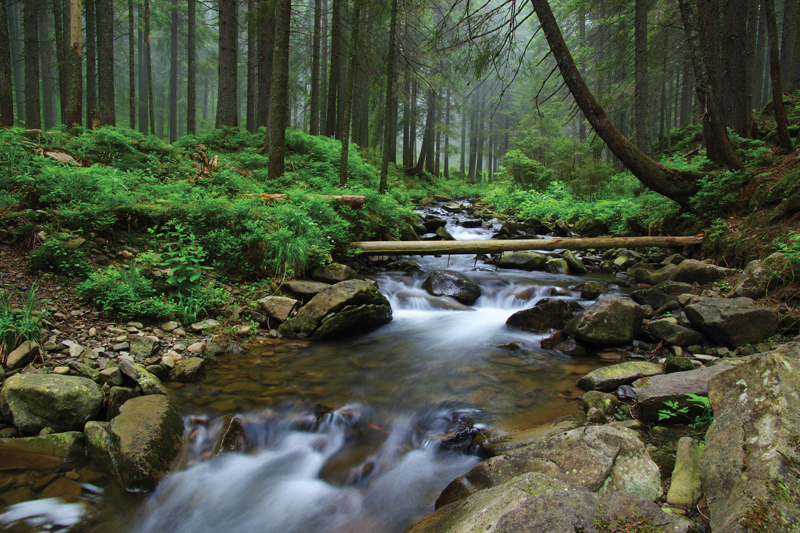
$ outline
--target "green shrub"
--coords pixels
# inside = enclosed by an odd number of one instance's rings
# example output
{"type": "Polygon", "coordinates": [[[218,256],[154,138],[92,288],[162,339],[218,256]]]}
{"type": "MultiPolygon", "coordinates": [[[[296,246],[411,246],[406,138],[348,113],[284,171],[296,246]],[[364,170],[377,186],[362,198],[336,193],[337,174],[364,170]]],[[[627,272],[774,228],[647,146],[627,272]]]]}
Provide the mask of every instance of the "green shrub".
{"type": "Polygon", "coordinates": [[[21,309],[10,309],[10,289],[0,279],[0,360],[5,361],[6,355],[15,349],[24,341],[30,341],[40,344],[42,336],[41,330],[42,320],[46,317],[46,313],[37,311],[36,287],[34,283],[26,293],[21,309]]]}
{"type": "Polygon", "coordinates": [[[742,190],[750,178],[749,172],[741,171],[722,171],[715,174],[707,174],[700,178],[700,190],[690,199],[690,206],[694,212],[701,213],[705,216],[712,216],[729,213],[741,200],[742,190]]]}
{"type": "Polygon", "coordinates": [[[83,251],[68,244],[60,238],[52,238],[31,253],[26,269],[29,273],[42,272],[52,272],[71,279],[84,279],[89,275],[91,268],[83,251]]]}
{"type": "Polygon", "coordinates": [[[202,265],[208,254],[192,232],[183,224],[174,220],[169,222],[166,231],[155,236],[168,239],[161,254],[163,261],[157,264],[163,267],[169,268],[172,273],[167,282],[176,285],[178,293],[190,292],[190,288],[198,284],[204,271],[210,268],[202,265]]]}
{"type": "Polygon", "coordinates": [[[136,263],[132,262],[126,270],[115,267],[98,269],[90,274],[88,279],[76,287],[77,292],[88,302],[92,302],[107,315],[114,316],[127,320],[134,319],[150,319],[155,320],[168,318],[175,310],[175,305],[154,296],[155,292],[150,281],[144,277],[136,263]]]}

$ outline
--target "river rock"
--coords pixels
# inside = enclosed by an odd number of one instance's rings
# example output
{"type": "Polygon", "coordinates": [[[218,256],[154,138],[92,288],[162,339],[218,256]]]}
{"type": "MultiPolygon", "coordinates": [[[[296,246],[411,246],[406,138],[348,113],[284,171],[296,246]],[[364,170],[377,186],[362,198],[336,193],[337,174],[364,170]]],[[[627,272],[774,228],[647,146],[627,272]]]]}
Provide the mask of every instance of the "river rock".
{"type": "Polygon", "coordinates": [[[589,300],[594,300],[598,298],[603,293],[607,292],[604,286],[597,282],[590,281],[580,285],[580,295],[582,299],[589,300]]]}
{"type": "Polygon", "coordinates": [[[309,303],[302,307],[295,317],[281,325],[278,331],[283,335],[289,337],[318,337],[360,332],[379,326],[391,320],[391,305],[372,282],[360,280],[348,280],[328,287],[315,296],[309,303]]]}
{"type": "Polygon", "coordinates": [[[679,441],[675,466],[672,475],[669,490],[667,496],[667,503],[674,505],[692,506],[697,504],[702,496],[700,472],[701,458],[701,450],[691,437],[682,437],[679,441]]]}
{"type": "Polygon", "coordinates": [[[600,300],[590,306],[581,314],[567,324],[564,331],[581,341],[597,344],[626,344],[632,342],[640,330],[644,317],[644,311],[639,305],[630,300],[612,296],[600,300]]]}
{"type": "Polygon", "coordinates": [[[58,432],[82,430],[85,423],[96,417],[103,403],[103,392],[95,382],[82,377],[53,374],[18,374],[6,379],[0,395],[3,416],[12,418],[18,430],[27,434],[36,434],[46,427],[58,432]]]}
{"type": "Polygon", "coordinates": [[[596,237],[608,233],[608,226],[604,223],[592,218],[581,218],[575,223],[574,228],[575,232],[582,237],[596,237]]]}
{"type": "Polygon", "coordinates": [[[731,369],[732,365],[724,364],[718,364],[711,367],[706,367],[686,372],[678,372],[642,378],[633,383],[633,392],[637,398],[641,419],[649,421],[657,421],[659,411],[667,408],[666,402],[677,402],[679,408],[685,407],[689,409],[688,414],[689,420],[677,419],[672,422],[689,422],[695,416],[701,414],[701,409],[696,405],[688,400],[687,394],[703,396],[708,396],[708,383],[715,376],[731,369]]]}
{"type": "Polygon", "coordinates": [[[441,227],[436,229],[435,234],[437,236],[442,240],[453,241],[457,240],[453,236],[445,227],[441,227]]]}
{"type": "Polygon", "coordinates": [[[316,295],[323,290],[331,286],[330,284],[320,282],[296,280],[287,282],[283,286],[285,291],[297,299],[305,303],[309,302],[316,295]]]}
{"type": "Polygon", "coordinates": [[[575,313],[570,304],[564,300],[553,300],[545,298],[536,302],[532,308],[523,310],[516,312],[509,317],[506,322],[507,326],[536,333],[542,333],[554,329],[558,330],[563,329],[567,322],[575,317],[575,313]]]}
{"type": "Polygon", "coordinates": [[[67,459],[73,459],[82,458],[84,453],[84,432],[71,431],[39,436],[9,439],[0,439],[0,454],[19,453],[52,456],[67,459]]]}
{"type": "Polygon", "coordinates": [[[119,357],[119,366],[122,373],[129,377],[139,385],[145,395],[157,394],[162,395],[166,395],[167,391],[159,379],[142,366],[135,363],[128,357],[119,357]]]}
{"type": "Polygon", "coordinates": [[[273,296],[269,296],[258,300],[258,308],[268,316],[277,320],[281,323],[285,322],[289,318],[295,316],[301,305],[301,302],[292,298],[273,296]]]}
{"type": "Polygon", "coordinates": [[[565,275],[569,273],[568,263],[563,258],[549,258],[545,264],[545,271],[549,273],[554,274],[565,275]]]}
{"type": "Polygon", "coordinates": [[[39,354],[40,350],[39,345],[31,341],[25,341],[8,354],[5,359],[5,367],[11,370],[22,368],[35,358],[39,354]]]}
{"type": "Polygon", "coordinates": [[[732,349],[749,344],[756,344],[771,336],[779,322],[776,314],[770,308],[755,307],[755,302],[748,298],[708,298],[694,297],[684,308],[685,314],[692,324],[708,335],[717,343],[732,349]]]}
{"type": "Polygon", "coordinates": [[[175,381],[188,382],[193,382],[202,378],[205,373],[205,359],[198,357],[189,357],[176,362],[169,374],[170,378],[175,381]]]}
{"type": "Polygon", "coordinates": [[[320,266],[314,269],[311,274],[311,278],[317,281],[330,284],[334,284],[344,281],[356,279],[363,279],[363,277],[350,267],[339,263],[331,263],[324,266],[320,266]]]}
{"type": "Polygon", "coordinates": [[[416,299],[425,301],[429,304],[431,308],[438,309],[465,311],[474,311],[475,309],[465,305],[450,297],[442,296],[438,297],[430,295],[420,290],[403,290],[395,293],[394,296],[399,302],[409,303],[416,299]]]}
{"type": "Polygon", "coordinates": [[[146,359],[151,357],[159,350],[159,342],[149,337],[141,336],[142,337],[137,336],[132,338],[131,337],[129,350],[131,356],[137,359],[146,359]]]}
{"type": "Polygon", "coordinates": [[[657,375],[663,372],[661,365],[642,361],[632,361],[599,368],[587,374],[578,381],[577,385],[585,390],[591,391],[595,390],[600,391],[614,391],[621,385],[630,384],[643,377],[657,375]]]}
{"type": "Polygon", "coordinates": [[[787,267],[788,260],[785,254],[777,252],[772,254],[763,260],[754,260],[749,262],[744,271],[739,281],[733,289],[733,295],[737,297],[745,297],[755,299],[761,298],[766,295],[770,282],[774,281],[777,274],[782,273],[787,267]]]}
{"type": "Polygon", "coordinates": [[[800,490],[798,467],[800,463],[800,361],[773,352],[751,361],[712,379],[709,385],[709,398],[714,409],[714,421],[708,431],[701,466],[702,487],[711,513],[710,524],[713,531],[737,532],[760,531],[780,532],[791,531],[800,521],[800,508],[796,500],[800,490]]]}
{"type": "Polygon", "coordinates": [[[677,282],[705,284],[710,283],[726,275],[729,269],[723,268],[713,264],[691,259],[686,259],[680,263],[675,271],[671,274],[670,279],[677,282]]]}
{"type": "Polygon", "coordinates": [[[438,228],[446,226],[447,222],[445,219],[431,215],[426,215],[423,220],[423,224],[425,228],[425,233],[435,233],[438,228]]]}
{"type": "Polygon", "coordinates": [[[683,283],[672,281],[665,281],[648,289],[642,289],[634,291],[630,297],[637,303],[641,305],[649,305],[654,309],[658,309],[670,302],[677,302],[678,295],[692,292],[693,288],[691,284],[683,283]]]}
{"type": "Polygon", "coordinates": [[[562,253],[562,256],[566,262],[568,266],[570,272],[574,274],[586,274],[587,270],[586,267],[580,259],[570,250],[567,250],[562,253]]]}
{"type": "Polygon", "coordinates": [[[453,298],[466,305],[471,305],[481,296],[482,292],[480,287],[465,276],[456,272],[444,270],[434,270],[428,275],[421,287],[434,296],[448,296],[453,298]]]}
{"type": "Polygon", "coordinates": [[[657,505],[632,494],[616,492],[598,494],[541,473],[526,473],[494,488],[477,492],[466,499],[441,508],[407,529],[405,533],[507,533],[530,532],[565,533],[610,531],[618,522],[644,525],[657,524],[660,531],[667,531],[675,533],[690,533],[693,525],[684,518],[661,511],[657,505]]]}
{"type": "Polygon", "coordinates": [[[543,271],[548,257],[538,252],[513,252],[508,254],[503,254],[496,265],[500,268],[511,269],[516,269],[528,271],[543,271]]]}
{"type": "Polygon", "coordinates": [[[649,265],[649,263],[645,263],[633,268],[629,272],[637,283],[652,285],[656,285],[670,279],[671,275],[677,270],[677,266],[670,264],[658,269],[636,268],[639,266],[649,265]]]}
{"type": "Polygon", "coordinates": [[[592,390],[585,393],[581,398],[582,404],[585,412],[587,413],[592,409],[598,409],[603,412],[606,416],[611,416],[615,413],[620,401],[612,394],[592,390]]]}
{"type": "Polygon", "coordinates": [[[134,388],[128,387],[112,386],[108,395],[108,400],[106,420],[109,421],[118,415],[121,406],[129,400],[140,395],[134,388]]]}
{"type": "Polygon", "coordinates": [[[512,478],[528,472],[538,472],[596,492],[610,492],[617,491],[635,494],[649,501],[655,501],[661,494],[660,475],[658,467],[651,459],[642,442],[634,431],[606,426],[589,426],[568,431],[522,448],[509,451],[506,455],[494,457],[478,464],[469,472],[450,483],[437,502],[437,507],[465,498],[476,491],[500,485],[512,478]]]}
{"type": "Polygon", "coordinates": [[[95,456],[114,471],[121,484],[128,490],[137,491],[149,491],[154,489],[159,481],[169,470],[180,452],[183,440],[184,424],[180,411],[175,403],[165,396],[157,395],[149,395],[131,399],[121,407],[120,414],[108,423],[95,422],[87,428],[87,448],[91,455],[95,456]]]}
{"type": "Polygon", "coordinates": [[[675,345],[683,347],[697,345],[707,344],[707,338],[701,333],[692,329],[684,327],[678,324],[678,320],[672,317],[668,317],[646,322],[643,326],[642,331],[643,334],[655,340],[662,340],[675,345]]]}

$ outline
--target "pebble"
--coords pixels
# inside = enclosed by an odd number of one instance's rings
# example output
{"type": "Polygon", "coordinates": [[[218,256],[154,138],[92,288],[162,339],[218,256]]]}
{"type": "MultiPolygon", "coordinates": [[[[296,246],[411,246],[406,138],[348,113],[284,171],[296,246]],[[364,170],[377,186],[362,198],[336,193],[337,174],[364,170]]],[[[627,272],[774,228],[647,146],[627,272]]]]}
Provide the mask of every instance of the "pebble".
{"type": "Polygon", "coordinates": [[[112,348],[113,351],[118,352],[129,348],[129,343],[127,342],[120,342],[113,345],[112,348]]]}
{"type": "Polygon", "coordinates": [[[187,350],[192,353],[198,354],[203,352],[205,349],[205,343],[199,342],[198,343],[194,343],[188,346],[187,350]]]}
{"type": "Polygon", "coordinates": [[[186,336],[186,333],[184,329],[180,328],[177,328],[173,330],[172,333],[177,336],[184,337],[186,336]]]}
{"type": "Polygon", "coordinates": [[[174,321],[170,321],[161,325],[160,329],[164,331],[165,332],[171,332],[176,329],[181,327],[179,323],[174,321]]]}
{"type": "Polygon", "coordinates": [[[186,346],[183,344],[179,343],[174,345],[173,346],[173,350],[176,352],[181,352],[185,350],[186,350],[186,346]]]}
{"type": "Polygon", "coordinates": [[[53,373],[56,374],[61,375],[65,375],[69,374],[70,370],[70,368],[66,366],[58,366],[53,369],[53,373]]]}

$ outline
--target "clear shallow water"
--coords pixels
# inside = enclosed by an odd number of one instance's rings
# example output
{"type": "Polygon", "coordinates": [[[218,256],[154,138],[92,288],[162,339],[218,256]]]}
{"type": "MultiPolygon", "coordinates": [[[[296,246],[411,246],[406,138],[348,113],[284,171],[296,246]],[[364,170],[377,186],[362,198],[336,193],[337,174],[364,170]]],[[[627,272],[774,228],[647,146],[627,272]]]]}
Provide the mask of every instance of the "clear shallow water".
{"type": "MultiPolygon", "coordinates": [[[[201,382],[190,384],[170,383],[170,392],[187,414],[187,442],[176,470],[148,497],[127,494],[106,478],[94,479],[95,493],[83,488],[80,496],[69,504],[55,499],[39,505],[48,516],[42,525],[20,526],[20,513],[36,516],[34,507],[8,508],[0,520],[21,531],[40,530],[161,532],[271,531],[290,532],[399,532],[432,510],[439,493],[454,478],[468,471],[479,460],[475,455],[442,448],[440,440],[447,430],[472,422],[489,437],[510,433],[580,412],[576,380],[599,365],[594,359],[576,359],[540,348],[540,336],[505,328],[507,317],[544,297],[577,298],[568,288],[590,278],[498,270],[469,256],[414,258],[422,273],[385,272],[376,277],[380,288],[393,304],[393,322],[357,339],[324,342],[267,340],[243,353],[223,356],[201,382]],[[484,294],[468,311],[445,310],[452,302],[430,298],[420,287],[428,272],[438,267],[458,271],[481,285],[484,294]],[[77,525],[55,526],[73,519],[79,513],[77,525]]],[[[450,225],[446,228],[459,239],[490,238],[490,229],[469,230],[450,225]]],[[[71,471],[94,470],[76,464],[71,471]]]]}

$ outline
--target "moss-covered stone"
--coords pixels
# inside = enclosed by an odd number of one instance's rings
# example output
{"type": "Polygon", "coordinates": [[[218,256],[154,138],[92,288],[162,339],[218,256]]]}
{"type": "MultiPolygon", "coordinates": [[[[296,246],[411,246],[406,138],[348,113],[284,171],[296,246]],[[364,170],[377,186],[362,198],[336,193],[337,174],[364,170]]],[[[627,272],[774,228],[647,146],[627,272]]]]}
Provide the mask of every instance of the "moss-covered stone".
{"type": "Polygon", "coordinates": [[[31,437],[8,439],[0,439],[0,454],[13,453],[21,453],[51,456],[65,458],[76,458],[83,455],[84,445],[84,432],[63,432],[31,437]]]}
{"type": "Polygon", "coordinates": [[[578,386],[586,390],[612,391],[617,389],[620,385],[629,384],[643,377],[656,375],[662,373],[662,367],[658,364],[641,361],[632,361],[599,368],[586,375],[578,381],[578,386]]]}

